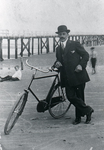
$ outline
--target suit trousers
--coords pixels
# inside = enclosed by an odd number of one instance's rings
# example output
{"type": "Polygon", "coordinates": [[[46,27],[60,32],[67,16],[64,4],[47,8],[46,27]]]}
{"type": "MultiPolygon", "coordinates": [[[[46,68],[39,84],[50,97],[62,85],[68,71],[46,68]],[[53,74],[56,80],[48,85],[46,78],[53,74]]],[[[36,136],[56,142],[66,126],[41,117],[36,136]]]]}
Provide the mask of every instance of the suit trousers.
{"type": "Polygon", "coordinates": [[[85,83],[83,84],[81,84],[77,86],[73,86],[73,87],[68,86],[68,83],[66,86],[66,95],[68,99],[71,103],[72,104],[75,106],[75,112],[76,118],[80,118],[82,116],[83,117],[91,112],[92,108],[91,107],[86,105],[85,102],[84,95],[85,83]]]}

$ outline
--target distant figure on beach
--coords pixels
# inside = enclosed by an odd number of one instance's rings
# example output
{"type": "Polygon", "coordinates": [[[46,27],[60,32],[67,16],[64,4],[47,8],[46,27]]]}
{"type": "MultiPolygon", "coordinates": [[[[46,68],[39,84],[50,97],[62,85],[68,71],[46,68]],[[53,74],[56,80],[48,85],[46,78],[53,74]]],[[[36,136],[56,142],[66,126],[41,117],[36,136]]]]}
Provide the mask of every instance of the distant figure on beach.
{"type": "Polygon", "coordinates": [[[97,54],[95,50],[95,47],[91,47],[90,50],[91,48],[90,59],[90,60],[92,68],[92,74],[95,74],[96,72],[96,66],[97,58],[97,54]]]}
{"type": "Polygon", "coordinates": [[[85,47],[85,42],[83,38],[82,42],[82,46],[85,47]]]}
{"type": "Polygon", "coordinates": [[[0,77],[0,82],[7,81],[7,80],[12,81],[17,81],[21,80],[22,76],[22,74],[21,70],[17,64],[14,68],[15,68],[15,72],[12,76],[8,75],[4,77],[0,77]]]}

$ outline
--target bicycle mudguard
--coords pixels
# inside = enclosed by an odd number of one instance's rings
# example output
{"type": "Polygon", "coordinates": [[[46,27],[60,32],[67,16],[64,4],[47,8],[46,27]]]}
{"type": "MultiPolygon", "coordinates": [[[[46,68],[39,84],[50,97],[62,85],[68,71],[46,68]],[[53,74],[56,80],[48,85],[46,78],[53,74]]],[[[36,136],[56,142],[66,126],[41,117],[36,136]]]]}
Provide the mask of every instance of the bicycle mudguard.
{"type": "Polygon", "coordinates": [[[46,112],[44,111],[48,110],[48,103],[44,100],[40,100],[42,101],[38,102],[37,107],[37,112],[46,112]]]}
{"type": "Polygon", "coordinates": [[[63,100],[62,96],[56,96],[58,97],[53,97],[51,103],[51,108],[62,102],[63,100]]]}

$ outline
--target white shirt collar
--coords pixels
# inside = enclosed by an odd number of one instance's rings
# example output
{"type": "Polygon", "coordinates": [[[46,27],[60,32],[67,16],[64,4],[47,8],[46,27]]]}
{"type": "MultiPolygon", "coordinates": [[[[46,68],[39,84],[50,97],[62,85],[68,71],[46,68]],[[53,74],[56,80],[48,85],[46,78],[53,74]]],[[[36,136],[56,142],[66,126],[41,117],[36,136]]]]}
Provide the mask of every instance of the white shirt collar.
{"type": "Polygon", "coordinates": [[[68,39],[65,41],[60,43],[63,43],[65,48],[66,44],[66,43],[68,39]]]}

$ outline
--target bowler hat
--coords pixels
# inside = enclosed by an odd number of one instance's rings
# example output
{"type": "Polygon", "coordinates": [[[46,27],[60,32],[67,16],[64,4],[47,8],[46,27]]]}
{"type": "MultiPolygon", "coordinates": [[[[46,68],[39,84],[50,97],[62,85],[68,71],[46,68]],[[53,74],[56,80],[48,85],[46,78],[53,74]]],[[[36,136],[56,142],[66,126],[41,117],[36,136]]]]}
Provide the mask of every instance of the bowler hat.
{"type": "Polygon", "coordinates": [[[60,25],[58,28],[58,32],[56,32],[57,34],[61,32],[65,32],[69,33],[71,31],[68,29],[67,28],[65,25],[60,25]]]}

